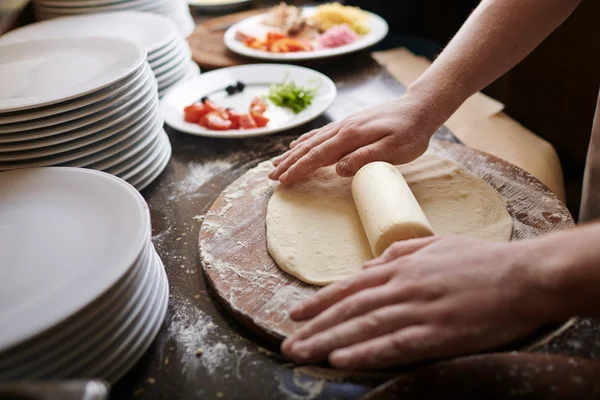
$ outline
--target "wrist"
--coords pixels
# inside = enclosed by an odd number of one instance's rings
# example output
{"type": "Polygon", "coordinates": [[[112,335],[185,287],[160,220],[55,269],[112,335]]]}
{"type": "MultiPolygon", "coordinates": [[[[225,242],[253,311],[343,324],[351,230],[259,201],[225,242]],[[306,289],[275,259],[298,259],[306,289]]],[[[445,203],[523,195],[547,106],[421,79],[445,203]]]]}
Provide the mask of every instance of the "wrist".
{"type": "Polygon", "coordinates": [[[462,91],[457,89],[458,85],[455,85],[449,80],[442,81],[422,76],[407,88],[405,95],[403,96],[405,104],[408,103],[412,108],[420,126],[424,124],[428,127],[433,127],[431,135],[441,126],[444,124],[468,97],[462,91]]]}
{"type": "Polygon", "coordinates": [[[544,240],[534,240],[515,242],[516,249],[515,253],[524,272],[524,278],[530,297],[522,305],[531,318],[536,318],[544,322],[558,322],[566,320],[574,315],[570,301],[573,297],[568,295],[568,281],[566,277],[566,263],[563,257],[558,257],[555,251],[547,246],[544,240]]]}

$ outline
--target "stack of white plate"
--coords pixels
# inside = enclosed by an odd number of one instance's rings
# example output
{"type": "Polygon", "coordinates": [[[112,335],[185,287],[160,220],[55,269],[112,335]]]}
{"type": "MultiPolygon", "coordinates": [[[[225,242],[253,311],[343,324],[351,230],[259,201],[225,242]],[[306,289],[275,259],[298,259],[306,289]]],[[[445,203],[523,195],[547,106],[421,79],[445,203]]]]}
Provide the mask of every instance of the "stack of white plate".
{"type": "Polygon", "coordinates": [[[166,17],[146,12],[132,11],[123,11],[68,17],[63,17],[27,25],[9,32],[0,37],[0,44],[5,44],[42,39],[97,36],[108,37],[117,37],[131,41],[146,49],[148,60],[158,83],[158,89],[160,98],[170,88],[182,80],[193,78],[200,73],[200,69],[191,57],[191,51],[186,40],[179,35],[173,22],[166,17]]]}
{"type": "Polygon", "coordinates": [[[44,20],[58,17],[129,10],[140,11],[144,11],[165,16],[172,20],[181,35],[185,37],[192,33],[195,27],[195,23],[188,6],[186,0],[33,0],[33,6],[35,15],[38,20],[44,20]]]}
{"type": "Polygon", "coordinates": [[[114,383],[142,356],[155,337],[164,319],[169,295],[168,283],[164,267],[151,242],[151,227],[148,207],[142,196],[129,184],[109,174],[81,168],[53,167],[0,172],[0,314],[0,380],[84,378],[102,378],[114,383]]]}
{"type": "Polygon", "coordinates": [[[139,190],[143,189],[163,171],[171,155],[171,146],[163,127],[163,118],[159,108],[156,80],[146,59],[146,52],[137,45],[121,39],[100,37],[48,39],[0,45],[0,171],[24,168],[60,165],[96,169],[111,173],[127,181],[139,190]]]}

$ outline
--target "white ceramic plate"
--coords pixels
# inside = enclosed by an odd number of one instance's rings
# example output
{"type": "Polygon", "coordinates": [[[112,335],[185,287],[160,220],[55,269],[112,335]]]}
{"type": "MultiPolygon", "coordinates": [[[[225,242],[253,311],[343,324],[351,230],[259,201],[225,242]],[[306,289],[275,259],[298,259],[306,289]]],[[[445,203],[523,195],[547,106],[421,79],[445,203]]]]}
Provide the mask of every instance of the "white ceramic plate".
{"type": "Polygon", "coordinates": [[[164,144],[164,135],[159,135],[155,140],[146,147],[145,147],[133,156],[126,159],[122,162],[109,168],[101,169],[105,172],[122,177],[121,175],[137,168],[147,160],[151,158],[155,152],[159,152],[164,144]]]}
{"type": "Polygon", "coordinates": [[[0,272],[3,278],[0,282],[0,323],[2,330],[0,337],[0,351],[23,341],[57,324],[82,309],[121,279],[133,265],[147,242],[150,229],[150,216],[146,202],[135,189],[122,180],[108,174],[86,169],[58,167],[13,171],[0,174],[0,272]]]}
{"type": "Polygon", "coordinates": [[[141,46],[150,54],[169,44],[178,34],[177,29],[168,18],[154,14],[135,11],[116,12],[102,13],[59,18],[27,25],[9,32],[0,37],[0,44],[7,44],[32,40],[69,37],[85,37],[92,36],[115,37],[129,40],[141,46]]]}
{"type": "Polygon", "coordinates": [[[188,5],[196,9],[211,12],[222,12],[244,7],[253,1],[251,0],[187,0],[188,5]]]}
{"type": "MultiPolygon", "coordinates": [[[[319,49],[307,52],[274,53],[255,49],[251,49],[235,38],[236,31],[241,27],[257,25],[264,19],[265,15],[259,15],[250,17],[235,24],[228,29],[224,36],[224,42],[227,48],[236,53],[249,57],[266,60],[280,61],[307,60],[319,59],[337,56],[354,52],[370,47],[382,40],[387,35],[389,28],[387,22],[378,15],[368,12],[369,16],[369,26],[371,31],[353,43],[333,49],[319,49]]],[[[302,7],[305,16],[309,16],[315,13],[316,7],[302,7]]]]}
{"type": "Polygon", "coordinates": [[[146,170],[138,173],[130,177],[127,181],[138,190],[141,191],[142,190],[155,179],[159,176],[166,167],[169,161],[172,154],[172,149],[170,143],[165,147],[164,146],[163,151],[157,159],[155,159],[153,165],[146,170]]]}
{"type": "Polygon", "coordinates": [[[128,180],[139,173],[146,170],[151,169],[160,163],[161,157],[166,152],[167,146],[170,144],[166,142],[165,143],[163,135],[159,135],[155,143],[154,149],[151,153],[146,155],[143,158],[140,156],[136,165],[131,168],[112,174],[119,176],[121,179],[128,180]]]}
{"type": "Polygon", "coordinates": [[[147,273],[139,265],[144,263],[148,253],[147,250],[143,250],[134,267],[130,269],[122,279],[97,300],[72,317],[64,321],[56,327],[33,338],[29,342],[25,342],[0,354],[0,370],[4,372],[0,375],[0,379],[8,380],[15,378],[15,368],[22,366],[31,369],[27,364],[34,364],[37,369],[40,363],[51,363],[52,357],[56,355],[55,351],[64,354],[72,347],[73,339],[72,337],[78,333],[89,335],[88,331],[93,332],[108,321],[121,309],[126,305],[132,295],[133,289],[140,285],[141,281],[147,273]],[[43,359],[47,355],[51,356],[49,360],[43,359]]]}
{"type": "MultiPolygon", "coordinates": [[[[120,163],[124,163],[133,158],[137,159],[138,155],[154,143],[159,138],[155,138],[147,141],[144,139],[140,145],[133,145],[118,152],[107,158],[84,165],[89,168],[100,170],[110,173],[109,168],[118,167],[120,163]]],[[[158,136],[159,137],[166,136],[166,133],[162,129],[158,136]]]]}
{"type": "Polygon", "coordinates": [[[72,38],[48,39],[17,43],[0,46],[0,112],[8,112],[39,107],[80,97],[120,81],[126,76],[134,72],[145,62],[146,54],[139,46],[121,39],[115,38],[87,37],[88,38],[72,38]]]}
{"type": "Polygon", "coordinates": [[[249,65],[230,67],[208,72],[181,83],[169,90],[160,102],[165,119],[166,124],[179,131],[200,136],[223,138],[241,138],[271,134],[296,127],[315,119],[328,109],[336,97],[336,88],[334,83],[326,76],[316,71],[303,67],[278,64],[254,64],[249,65]],[[283,82],[286,77],[299,85],[320,85],[318,92],[310,106],[299,114],[295,114],[290,110],[282,108],[269,104],[265,116],[272,119],[266,127],[257,129],[217,131],[209,130],[197,124],[184,122],[183,108],[207,95],[218,104],[224,107],[230,107],[241,113],[247,113],[253,96],[266,94],[270,85],[283,82]],[[246,84],[246,89],[241,93],[230,96],[223,90],[229,85],[235,84],[238,80],[246,84]]]}
{"type": "MultiPolygon", "coordinates": [[[[156,337],[165,319],[169,300],[169,288],[166,274],[161,260],[156,253],[158,268],[162,276],[160,279],[164,282],[162,286],[163,292],[154,297],[161,300],[153,307],[154,311],[154,316],[150,322],[146,324],[146,329],[142,334],[138,335],[138,341],[123,353],[121,358],[114,362],[105,370],[101,372],[101,375],[106,377],[109,382],[113,383],[119,380],[128,370],[132,368],[137,361],[139,361],[156,337]]],[[[93,374],[88,375],[93,377],[93,374]]]]}
{"type": "Polygon", "coordinates": [[[47,132],[59,132],[68,137],[73,130],[87,127],[97,122],[108,122],[115,119],[110,117],[123,115],[123,111],[129,111],[130,107],[137,106],[140,101],[146,101],[155,96],[157,86],[151,71],[148,71],[145,80],[139,82],[126,93],[122,93],[117,97],[112,96],[105,100],[69,113],[63,113],[50,117],[11,124],[0,125],[0,153],[12,146],[25,145],[29,148],[35,148],[36,143],[22,143],[3,145],[2,142],[21,138],[25,142],[35,135],[56,136],[58,134],[46,135],[47,132]]]}
{"type": "Polygon", "coordinates": [[[178,70],[187,69],[188,63],[190,60],[190,55],[183,53],[178,54],[174,54],[172,58],[165,63],[155,68],[152,68],[156,78],[160,80],[162,76],[168,75],[171,71],[178,70]]]}
{"type": "Polygon", "coordinates": [[[123,2],[103,4],[99,3],[95,4],[80,3],[74,2],[52,2],[48,1],[38,2],[35,5],[35,9],[42,11],[58,13],[65,15],[71,15],[91,13],[109,12],[116,11],[131,10],[144,11],[158,7],[162,7],[162,3],[154,0],[133,0],[123,2]]]}
{"type": "Polygon", "coordinates": [[[132,145],[143,141],[158,134],[158,128],[162,125],[158,107],[148,110],[148,121],[137,126],[133,129],[125,129],[118,134],[113,135],[88,146],[42,158],[15,162],[8,162],[0,163],[0,170],[9,170],[21,168],[27,168],[58,165],[64,164],[69,166],[82,167],[87,166],[86,163],[93,163],[107,158],[119,152],[132,145]]]}
{"type": "MultiPolygon", "coordinates": [[[[0,126],[4,126],[7,124],[20,123],[45,118],[53,117],[60,118],[72,112],[77,113],[83,111],[82,109],[89,109],[95,106],[109,102],[130,91],[141,84],[144,85],[149,83],[145,82],[150,78],[154,78],[150,67],[144,63],[138,71],[121,82],[87,96],[78,99],[27,111],[0,114],[0,126]]],[[[0,143],[7,142],[6,137],[0,136],[0,143]]]]}
{"type": "Polygon", "coordinates": [[[78,363],[80,359],[90,359],[89,351],[80,354],[92,344],[97,343],[102,336],[108,333],[116,331],[133,312],[143,298],[143,294],[148,291],[146,287],[155,278],[155,274],[148,266],[153,260],[151,249],[151,243],[147,243],[135,264],[130,270],[136,273],[136,279],[130,282],[121,295],[125,300],[103,296],[99,297],[95,308],[91,305],[81,312],[85,317],[72,324],[71,320],[65,321],[53,329],[59,335],[40,335],[38,340],[44,342],[44,347],[38,347],[36,353],[25,351],[30,354],[29,358],[21,359],[19,364],[12,367],[8,378],[27,377],[31,379],[67,377],[68,369],[78,363]],[[108,303],[109,307],[104,308],[101,313],[97,311],[103,303],[108,303]]]}
{"type": "MultiPolygon", "coordinates": [[[[143,125],[146,121],[141,118],[137,118],[140,113],[132,113],[131,117],[136,119],[139,123],[133,124],[128,123],[126,129],[121,125],[111,129],[106,129],[91,135],[87,135],[80,137],[82,133],[77,133],[76,137],[69,137],[69,135],[59,135],[66,139],[63,143],[54,144],[49,146],[29,147],[25,150],[21,149],[13,151],[0,152],[0,162],[5,162],[31,160],[57,155],[88,146],[100,141],[125,132],[129,130],[133,131],[143,125]]],[[[153,90],[150,98],[147,93],[127,101],[123,106],[129,108],[133,104],[147,107],[154,99],[156,95],[153,90]]],[[[39,144],[39,142],[27,141],[26,144],[30,143],[39,144]]]]}

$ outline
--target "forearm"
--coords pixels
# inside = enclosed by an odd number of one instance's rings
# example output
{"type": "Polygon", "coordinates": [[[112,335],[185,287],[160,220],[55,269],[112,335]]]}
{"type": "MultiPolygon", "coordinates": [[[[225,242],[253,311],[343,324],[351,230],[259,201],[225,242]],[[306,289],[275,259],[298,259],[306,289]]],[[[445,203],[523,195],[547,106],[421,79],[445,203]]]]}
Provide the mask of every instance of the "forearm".
{"type": "Polygon", "coordinates": [[[483,0],[470,16],[443,51],[426,71],[406,91],[421,104],[424,112],[441,125],[468,97],[487,86],[518,63],[536,47],[573,12],[581,0],[483,0]]]}
{"type": "Polygon", "coordinates": [[[600,316],[600,221],[592,224],[580,226],[570,230],[555,233],[541,238],[528,241],[517,242],[516,246],[522,246],[524,251],[519,254],[526,254],[526,262],[531,280],[535,282],[534,286],[540,288],[548,300],[545,307],[552,316],[560,319],[575,315],[584,316],[600,316]]]}

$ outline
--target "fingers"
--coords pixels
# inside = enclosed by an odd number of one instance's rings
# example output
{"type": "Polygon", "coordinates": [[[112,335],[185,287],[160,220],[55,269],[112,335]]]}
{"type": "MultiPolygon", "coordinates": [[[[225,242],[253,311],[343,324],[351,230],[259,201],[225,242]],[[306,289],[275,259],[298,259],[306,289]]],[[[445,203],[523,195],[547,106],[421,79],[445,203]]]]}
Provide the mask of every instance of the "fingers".
{"type": "Polygon", "coordinates": [[[316,129],[315,129],[304,134],[299,137],[295,140],[290,143],[290,148],[293,148],[306,141],[322,131],[330,129],[333,123],[330,123],[320,128],[316,129]]]}
{"type": "Polygon", "coordinates": [[[313,136],[310,140],[305,141],[304,144],[294,147],[275,159],[274,162],[275,167],[268,175],[270,179],[277,180],[296,162],[303,156],[312,150],[316,148],[336,135],[337,131],[330,129],[313,136]]]}
{"type": "Polygon", "coordinates": [[[352,345],[332,352],[329,357],[330,363],[337,368],[350,369],[373,369],[384,368],[396,365],[408,364],[448,355],[455,351],[451,348],[447,348],[438,344],[436,337],[439,336],[433,327],[424,325],[416,325],[352,345]]]}
{"type": "Polygon", "coordinates": [[[380,308],[365,315],[358,316],[321,332],[305,340],[295,341],[287,350],[285,355],[294,359],[299,362],[319,361],[325,359],[332,351],[372,339],[418,323],[420,318],[411,312],[410,306],[406,304],[396,304],[380,308]]]}
{"type": "Polygon", "coordinates": [[[381,140],[366,146],[358,148],[351,153],[342,158],[337,164],[336,171],[340,176],[347,177],[354,176],[362,166],[375,161],[387,161],[387,155],[391,149],[387,146],[389,141],[383,139],[381,140]]]}
{"type": "Polygon", "coordinates": [[[290,310],[290,317],[295,320],[304,320],[312,318],[339,301],[347,297],[364,289],[382,285],[389,281],[390,277],[390,271],[383,269],[361,272],[354,276],[343,281],[331,284],[320,290],[313,296],[299,303],[290,310]]]}
{"type": "Polygon", "coordinates": [[[430,236],[428,237],[404,240],[395,242],[390,246],[378,257],[366,262],[363,266],[364,270],[370,268],[386,264],[397,258],[411,254],[427,246],[438,239],[438,236],[430,236]]]}
{"type": "Polygon", "coordinates": [[[287,350],[297,342],[309,338],[345,321],[349,320],[357,316],[362,315],[378,308],[386,306],[397,302],[402,294],[390,287],[383,286],[373,287],[374,288],[365,289],[351,296],[347,297],[329,308],[310,321],[289,337],[283,350],[287,350]]]}

